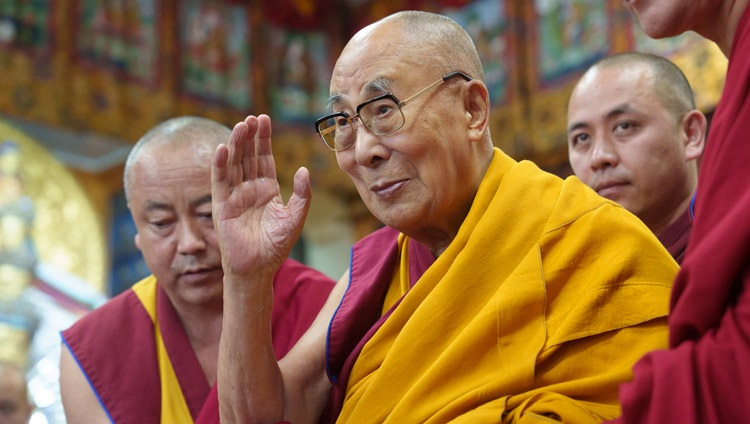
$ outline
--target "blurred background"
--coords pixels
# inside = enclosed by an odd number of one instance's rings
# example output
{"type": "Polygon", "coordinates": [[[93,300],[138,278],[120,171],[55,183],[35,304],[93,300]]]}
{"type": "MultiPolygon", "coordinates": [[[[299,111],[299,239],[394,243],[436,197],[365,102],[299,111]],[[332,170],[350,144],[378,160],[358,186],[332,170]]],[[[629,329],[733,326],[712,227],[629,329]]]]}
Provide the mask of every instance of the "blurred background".
{"type": "Polygon", "coordinates": [[[473,36],[483,60],[493,108],[491,130],[496,144],[516,160],[527,159],[560,176],[568,176],[566,133],[567,100],[574,83],[591,63],[611,53],[632,50],[648,51],[670,58],[684,70],[694,89],[699,108],[710,117],[722,91],[726,60],[716,46],[691,33],[668,40],[652,41],[645,36],[619,0],[398,0],[276,0],[272,2],[225,0],[0,0],[0,356],[25,368],[36,410],[32,423],[64,423],[57,384],[60,330],[149,273],[132,241],[136,231],[124,202],[121,171],[130,148],[144,132],[167,118],[183,115],[205,116],[231,126],[249,114],[268,113],[273,119],[275,156],[284,193],[290,193],[291,178],[299,165],[310,168],[315,200],[294,257],[338,279],[347,267],[350,244],[381,225],[369,214],[349,180],[313,130],[313,120],[323,114],[331,69],[346,40],[363,26],[400,9],[437,11],[455,19],[473,36]]]}

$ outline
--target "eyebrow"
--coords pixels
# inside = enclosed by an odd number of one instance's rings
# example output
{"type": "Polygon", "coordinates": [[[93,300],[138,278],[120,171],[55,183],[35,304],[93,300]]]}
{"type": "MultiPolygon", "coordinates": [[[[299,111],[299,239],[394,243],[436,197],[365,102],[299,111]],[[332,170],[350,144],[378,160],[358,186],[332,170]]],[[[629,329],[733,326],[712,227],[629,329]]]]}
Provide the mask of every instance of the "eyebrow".
{"type": "MultiPolygon", "coordinates": [[[[392,92],[391,86],[392,82],[389,78],[383,77],[378,77],[364,85],[362,92],[367,94],[369,96],[365,101],[382,94],[392,92]]],[[[328,97],[326,104],[326,109],[331,110],[334,105],[339,104],[343,102],[343,94],[335,93],[328,97]]]]}
{"type": "Polygon", "coordinates": [[[148,201],[145,208],[146,212],[148,212],[164,210],[168,211],[173,209],[170,205],[165,203],[153,201],[148,201]]]}
{"type": "MultiPolygon", "coordinates": [[[[606,115],[606,119],[611,119],[629,112],[637,111],[631,107],[628,103],[623,103],[612,108],[606,115]]],[[[570,133],[576,130],[589,127],[589,124],[585,122],[575,122],[568,127],[567,132],[570,133]]]]}
{"type": "Polygon", "coordinates": [[[192,201],[188,204],[192,207],[197,207],[207,203],[211,203],[212,199],[210,192],[192,201]]]}
{"type": "MultiPolygon", "coordinates": [[[[169,204],[161,202],[155,201],[149,201],[146,205],[146,212],[159,211],[170,211],[175,208],[169,204]]],[[[192,200],[188,203],[191,208],[195,208],[211,202],[212,198],[210,193],[192,200]]]]}

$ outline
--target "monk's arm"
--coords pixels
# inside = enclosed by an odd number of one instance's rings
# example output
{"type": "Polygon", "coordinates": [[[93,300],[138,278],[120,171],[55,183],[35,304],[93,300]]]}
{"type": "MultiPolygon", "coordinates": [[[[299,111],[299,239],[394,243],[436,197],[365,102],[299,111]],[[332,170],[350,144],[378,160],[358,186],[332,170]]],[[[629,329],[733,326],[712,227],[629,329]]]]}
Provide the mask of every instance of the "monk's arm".
{"type": "MultiPolygon", "coordinates": [[[[225,276],[225,292],[224,315],[218,371],[218,383],[221,423],[273,423],[285,420],[298,424],[316,422],[322,411],[329,394],[331,386],[325,372],[325,343],[328,324],[340,301],[346,288],[348,277],[347,272],[337,284],[317,318],[291,351],[279,363],[275,360],[271,342],[270,317],[271,297],[261,301],[268,293],[244,294],[242,290],[233,290],[232,281],[225,276]]],[[[243,284],[239,287],[269,287],[263,284],[243,284]]]]}
{"type": "Polygon", "coordinates": [[[61,349],[60,374],[60,382],[61,394],[66,420],[69,424],[84,423],[111,423],[95,394],[83,372],[73,357],[67,346],[63,345],[61,349]]]}

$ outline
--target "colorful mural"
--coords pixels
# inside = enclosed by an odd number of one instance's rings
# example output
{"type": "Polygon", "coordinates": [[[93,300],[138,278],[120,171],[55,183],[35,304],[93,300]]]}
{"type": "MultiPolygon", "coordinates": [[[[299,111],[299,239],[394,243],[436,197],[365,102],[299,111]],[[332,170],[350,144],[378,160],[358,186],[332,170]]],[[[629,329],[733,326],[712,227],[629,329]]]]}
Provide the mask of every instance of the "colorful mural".
{"type": "Polygon", "coordinates": [[[275,25],[269,25],[268,32],[271,50],[279,53],[268,57],[267,87],[270,99],[272,116],[287,121],[307,124],[325,113],[324,107],[328,94],[328,85],[332,68],[330,60],[331,54],[323,31],[294,31],[275,25]]]}
{"type": "Polygon", "coordinates": [[[613,26],[606,2],[599,0],[535,0],[533,17],[529,31],[531,38],[536,41],[536,58],[538,62],[537,76],[542,86],[548,86],[561,79],[578,72],[604,56],[611,50],[611,38],[609,31],[613,26]]]}
{"type": "Polygon", "coordinates": [[[125,77],[152,85],[157,82],[157,54],[158,32],[157,25],[158,17],[156,0],[80,0],[77,7],[77,25],[78,31],[74,31],[76,51],[79,59],[89,66],[102,67],[125,77]]]}
{"type": "Polygon", "coordinates": [[[181,85],[184,93],[196,96],[207,101],[218,101],[231,107],[247,110],[252,106],[251,70],[250,65],[253,58],[251,47],[251,33],[249,29],[247,11],[244,6],[196,0],[188,0],[180,3],[179,26],[179,54],[181,66],[181,85]]]}
{"type": "Polygon", "coordinates": [[[441,11],[446,15],[452,18],[461,25],[474,40],[483,63],[486,81],[490,94],[491,102],[493,106],[507,105],[512,99],[510,85],[510,74],[515,65],[515,45],[509,23],[507,7],[508,2],[500,0],[479,0],[459,8],[449,8],[441,11]]]}
{"type": "Polygon", "coordinates": [[[0,1],[0,46],[20,48],[38,54],[48,53],[52,46],[52,36],[50,32],[50,16],[54,11],[51,0],[25,0],[21,1],[0,1]]]}

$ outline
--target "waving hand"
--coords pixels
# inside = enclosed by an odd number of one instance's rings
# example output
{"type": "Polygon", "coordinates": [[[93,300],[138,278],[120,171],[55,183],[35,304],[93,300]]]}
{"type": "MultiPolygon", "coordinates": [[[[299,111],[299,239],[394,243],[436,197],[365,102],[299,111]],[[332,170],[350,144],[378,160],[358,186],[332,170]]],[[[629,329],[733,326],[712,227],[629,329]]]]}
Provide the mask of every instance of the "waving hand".
{"type": "Polygon", "coordinates": [[[225,274],[236,276],[247,276],[252,274],[273,275],[288,255],[299,236],[310,205],[311,191],[308,170],[301,167],[294,176],[294,192],[286,206],[282,201],[271,146],[271,120],[267,115],[249,116],[233,128],[228,145],[220,145],[215,152],[212,170],[212,188],[213,218],[219,241],[225,274]]]}

